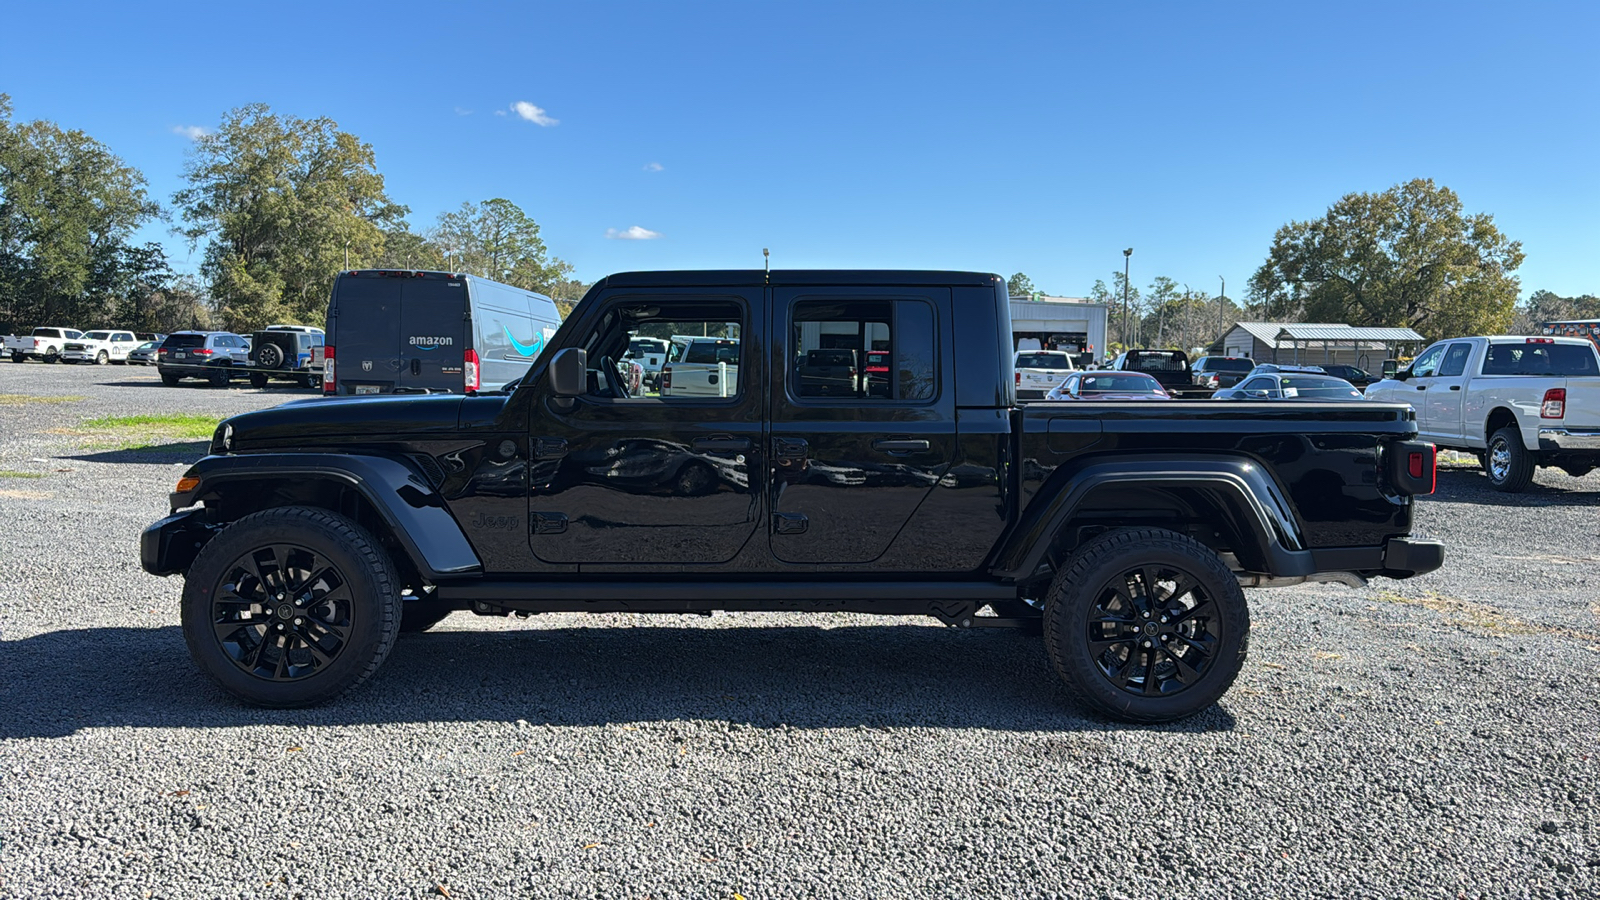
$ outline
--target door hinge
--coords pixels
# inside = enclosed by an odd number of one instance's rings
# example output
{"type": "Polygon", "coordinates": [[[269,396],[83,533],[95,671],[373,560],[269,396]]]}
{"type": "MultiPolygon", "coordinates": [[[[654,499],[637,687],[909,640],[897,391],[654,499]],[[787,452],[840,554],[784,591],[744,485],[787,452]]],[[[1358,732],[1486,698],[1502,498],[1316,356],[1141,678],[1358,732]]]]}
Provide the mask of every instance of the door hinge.
{"type": "Polygon", "coordinates": [[[773,529],[776,534],[796,534],[805,533],[808,528],[808,519],[804,514],[779,512],[773,514],[773,529]]]}
{"type": "Polygon", "coordinates": [[[560,513],[536,512],[530,516],[532,533],[537,534],[557,534],[566,532],[568,522],[567,515],[560,513]]]}

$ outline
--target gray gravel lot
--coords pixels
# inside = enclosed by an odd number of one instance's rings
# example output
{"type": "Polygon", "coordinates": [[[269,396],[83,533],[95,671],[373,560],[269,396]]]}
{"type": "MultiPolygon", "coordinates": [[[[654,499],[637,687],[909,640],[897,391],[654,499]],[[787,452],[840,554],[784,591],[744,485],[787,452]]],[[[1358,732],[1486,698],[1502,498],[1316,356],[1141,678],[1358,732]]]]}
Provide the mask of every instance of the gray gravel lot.
{"type": "Polygon", "coordinates": [[[1544,470],[1526,495],[1497,495],[1475,469],[1450,469],[1420,511],[1420,531],[1447,541],[1447,568],[1411,581],[1249,592],[1255,618],[1251,660],[1224,703],[1190,723],[1150,728],[1113,725],[1078,714],[1050,673],[1040,640],[1003,631],[949,631],[929,621],[832,614],[728,614],[711,618],[555,615],[508,621],[456,614],[435,632],[405,636],[371,685],[323,709],[272,712],[240,707],[191,665],[176,621],[180,581],[144,575],[136,560],[139,529],[165,513],[166,491],[204,445],[180,442],[152,451],[121,450],[70,429],[96,416],[176,411],[226,415],[309,395],[306,390],[159,386],[152,368],[0,365],[0,897],[609,897],[1578,897],[1600,897],[1600,575],[1600,472],[1580,479],[1544,470]]]}

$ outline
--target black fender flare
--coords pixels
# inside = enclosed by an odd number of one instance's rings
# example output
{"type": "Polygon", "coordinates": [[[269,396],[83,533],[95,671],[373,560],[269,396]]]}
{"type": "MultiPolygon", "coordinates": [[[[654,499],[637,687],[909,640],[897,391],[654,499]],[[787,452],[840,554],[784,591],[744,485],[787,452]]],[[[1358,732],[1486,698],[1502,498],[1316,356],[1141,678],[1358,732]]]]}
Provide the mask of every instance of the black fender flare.
{"type": "Polygon", "coordinates": [[[198,478],[200,482],[188,491],[171,494],[171,508],[175,511],[198,502],[221,487],[271,479],[315,480],[332,481],[353,488],[373,506],[423,577],[428,581],[482,575],[483,565],[441,497],[418,470],[401,458],[375,454],[268,453],[206,456],[190,468],[184,476],[198,478]]]}
{"type": "Polygon", "coordinates": [[[1232,525],[1254,544],[1246,555],[1264,561],[1270,574],[1282,577],[1312,575],[1316,570],[1311,551],[1307,548],[1290,500],[1270,472],[1261,463],[1240,454],[1146,454],[1114,457],[1099,456],[1059,469],[1048,479],[995,556],[991,573],[1006,580],[1023,580],[1039,569],[1055,535],[1097,490],[1114,485],[1140,485],[1195,490],[1209,495],[1228,513],[1232,525]]]}

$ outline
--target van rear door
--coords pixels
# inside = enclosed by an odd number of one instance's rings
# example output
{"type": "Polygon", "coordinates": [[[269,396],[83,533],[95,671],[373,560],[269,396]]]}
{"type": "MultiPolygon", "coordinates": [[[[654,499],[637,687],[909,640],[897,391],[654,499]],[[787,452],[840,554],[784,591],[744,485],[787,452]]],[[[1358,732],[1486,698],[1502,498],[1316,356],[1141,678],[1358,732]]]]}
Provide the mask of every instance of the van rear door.
{"type": "Polygon", "coordinates": [[[404,285],[400,348],[402,357],[397,388],[403,390],[442,390],[458,393],[464,392],[464,353],[467,348],[467,288],[463,279],[440,277],[407,278],[404,285]]]}

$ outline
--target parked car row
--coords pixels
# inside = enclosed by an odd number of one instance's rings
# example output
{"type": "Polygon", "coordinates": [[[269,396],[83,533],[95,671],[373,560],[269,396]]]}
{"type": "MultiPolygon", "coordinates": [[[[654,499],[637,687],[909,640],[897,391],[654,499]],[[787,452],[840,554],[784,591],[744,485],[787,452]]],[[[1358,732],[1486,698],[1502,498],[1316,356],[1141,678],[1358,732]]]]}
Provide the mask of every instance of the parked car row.
{"type": "Polygon", "coordinates": [[[3,339],[3,350],[14,362],[21,363],[35,358],[47,363],[63,362],[68,363],[88,362],[103,365],[111,363],[127,363],[134,351],[149,343],[159,343],[166,335],[122,330],[96,330],[87,332],[72,328],[53,326],[36,327],[28,336],[7,335],[3,339]]]}

